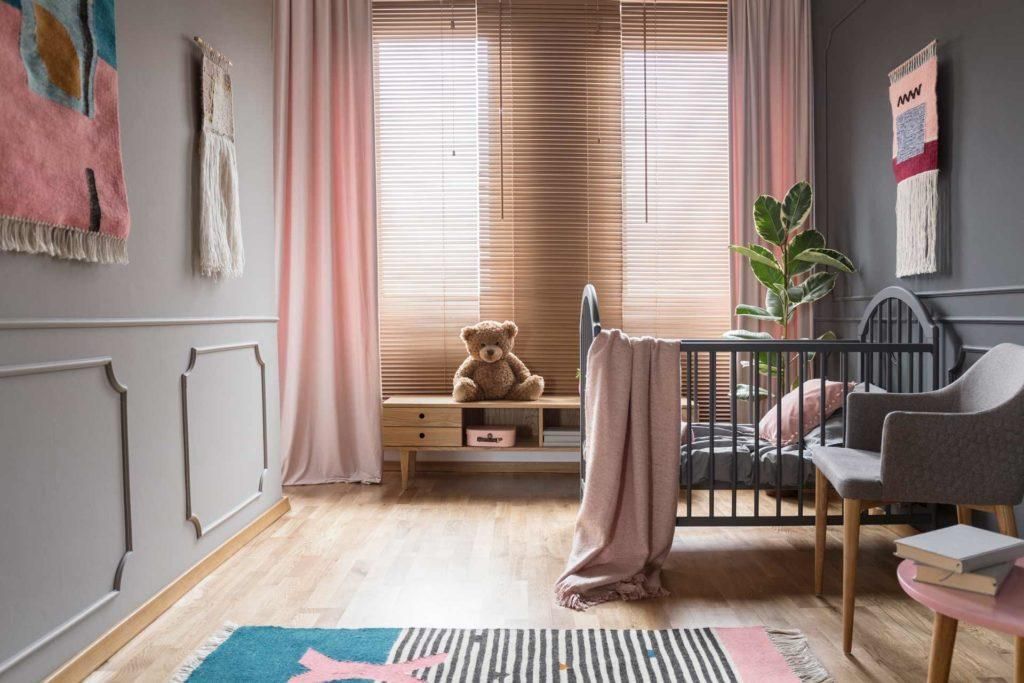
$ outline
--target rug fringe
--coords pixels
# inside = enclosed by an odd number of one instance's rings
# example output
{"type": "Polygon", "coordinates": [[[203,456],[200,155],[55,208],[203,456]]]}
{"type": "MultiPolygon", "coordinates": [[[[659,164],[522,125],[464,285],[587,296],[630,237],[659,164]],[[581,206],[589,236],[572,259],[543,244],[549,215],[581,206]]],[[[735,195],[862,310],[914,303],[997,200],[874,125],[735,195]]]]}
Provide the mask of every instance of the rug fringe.
{"type": "Polygon", "coordinates": [[[195,670],[202,664],[204,660],[229,638],[239,626],[231,622],[226,622],[223,627],[212,635],[182,663],[170,679],[170,683],[185,683],[195,670]]]}
{"type": "Polygon", "coordinates": [[[102,263],[128,264],[127,241],[122,238],[102,233],[90,232],[75,228],[38,222],[16,217],[0,215],[0,250],[7,251],[49,255],[57,258],[102,263]]]}
{"type": "Polygon", "coordinates": [[[803,633],[799,630],[772,628],[765,628],[767,635],[783,657],[795,675],[804,683],[830,683],[834,680],[812,652],[803,633]]]}

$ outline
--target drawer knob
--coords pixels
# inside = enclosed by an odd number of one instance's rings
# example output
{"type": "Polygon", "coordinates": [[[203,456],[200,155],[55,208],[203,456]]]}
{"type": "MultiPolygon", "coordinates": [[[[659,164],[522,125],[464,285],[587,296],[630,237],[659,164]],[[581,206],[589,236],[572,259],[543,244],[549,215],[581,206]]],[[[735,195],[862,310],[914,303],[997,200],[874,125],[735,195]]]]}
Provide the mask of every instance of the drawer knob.
{"type": "Polygon", "coordinates": [[[419,438],[423,439],[424,437],[425,439],[425,434],[423,433],[419,433],[419,438]]]}
{"type": "Polygon", "coordinates": [[[419,413],[419,419],[425,419],[425,414],[423,413],[419,413]]]}

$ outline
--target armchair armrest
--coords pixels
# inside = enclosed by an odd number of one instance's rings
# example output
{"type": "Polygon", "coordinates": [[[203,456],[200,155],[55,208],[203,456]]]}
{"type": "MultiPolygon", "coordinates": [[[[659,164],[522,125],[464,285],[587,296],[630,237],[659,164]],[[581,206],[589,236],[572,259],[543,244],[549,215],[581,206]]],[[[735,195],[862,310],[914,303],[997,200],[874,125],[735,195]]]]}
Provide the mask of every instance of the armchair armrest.
{"type": "Polygon", "coordinates": [[[881,445],[881,474],[884,497],[888,500],[958,504],[1018,504],[1024,494],[1024,425],[1019,415],[1002,407],[974,413],[943,413],[894,412],[885,417],[881,445]]]}
{"type": "Polygon", "coordinates": [[[932,412],[953,413],[955,403],[954,395],[945,389],[937,391],[913,394],[909,393],[856,392],[848,394],[846,409],[846,425],[845,442],[847,447],[877,452],[881,450],[883,427],[887,415],[895,411],[932,412]]]}

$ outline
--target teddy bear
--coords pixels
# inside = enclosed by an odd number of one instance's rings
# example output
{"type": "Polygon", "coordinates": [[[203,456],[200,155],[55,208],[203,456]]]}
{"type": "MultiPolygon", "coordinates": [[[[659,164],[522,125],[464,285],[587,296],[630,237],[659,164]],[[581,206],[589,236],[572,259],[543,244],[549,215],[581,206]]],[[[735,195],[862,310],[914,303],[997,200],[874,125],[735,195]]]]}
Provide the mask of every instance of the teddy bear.
{"type": "Polygon", "coordinates": [[[469,355],[456,372],[453,383],[453,399],[458,402],[469,402],[483,400],[535,400],[543,394],[544,381],[541,376],[531,374],[525,364],[511,352],[518,329],[514,322],[483,321],[477,324],[463,328],[460,335],[469,355]]]}

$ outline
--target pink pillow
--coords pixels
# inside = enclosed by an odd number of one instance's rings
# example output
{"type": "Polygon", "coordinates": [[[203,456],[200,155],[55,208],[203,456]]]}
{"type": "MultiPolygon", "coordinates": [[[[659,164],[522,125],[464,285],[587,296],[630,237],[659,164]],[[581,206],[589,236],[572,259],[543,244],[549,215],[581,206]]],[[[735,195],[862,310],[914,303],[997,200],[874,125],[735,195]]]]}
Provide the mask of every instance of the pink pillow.
{"type": "MultiPolygon", "coordinates": [[[[782,398],[779,406],[774,407],[763,416],[759,423],[759,433],[761,438],[774,443],[777,435],[776,429],[778,421],[776,411],[781,409],[781,429],[782,433],[781,444],[788,445],[797,442],[801,433],[799,426],[799,389],[793,389],[782,398]]],[[[810,430],[819,425],[820,421],[821,382],[819,378],[805,381],[803,389],[803,428],[802,433],[806,434],[810,430]]],[[[843,399],[843,382],[826,381],[825,390],[825,417],[828,417],[842,407],[843,399]]]]}

